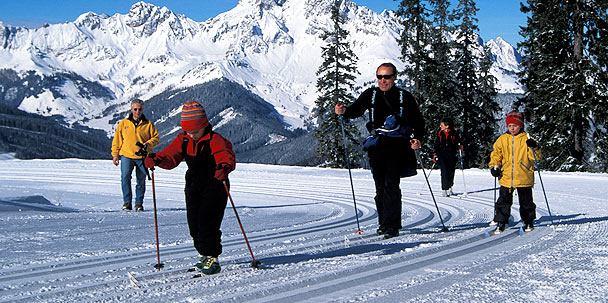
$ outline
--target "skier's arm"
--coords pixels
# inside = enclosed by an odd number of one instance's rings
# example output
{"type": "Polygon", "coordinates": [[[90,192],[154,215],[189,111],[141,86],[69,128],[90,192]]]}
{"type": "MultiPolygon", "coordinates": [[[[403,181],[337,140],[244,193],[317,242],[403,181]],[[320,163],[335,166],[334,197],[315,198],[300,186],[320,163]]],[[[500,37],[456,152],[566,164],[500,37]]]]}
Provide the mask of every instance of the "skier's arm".
{"type": "Polygon", "coordinates": [[[122,119],[121,121],[117,123],[114,136],[112,141],[111,154],[113,158],[115,158],[119,157],[119,153],[122,146],[123,141],[122,134],[122,119]]]}
{"type": "Polygon", "coordinates": [[[371,99],[374,87],[364,91],[351,105],[347,106],[343,116],[348,119],[355,118],[362,116],[366,110],[370,107],[371,103],[371,99]]]}
{"type": "Polygon", "coordinates": [[[152,122],[148,122],[151,124],[150,127],[150,138],[148,141],[144,142],[148,147],[150,151],[160,142],[159,139],[158,131],[154,125],[153,126],[152,122]]]}
{"type": "Polygon", "coordinates": [[[172,169],[178,166],[183,159],[182,150],[183,139],[183,135],[179,134],[167,147],[155,154],[154,163],[158,166],[164,169],[172,169]]]}
{"type": "Polygon", "coordinates": [[[421,113],[417,102],[413,96],[408,102],[408,116],[409,121],[408,122],[412,127],[414,131],[414,138],[421,141],[424,137],[425,133],[425,122],[421,113]]]}
{"type": "Polygon", "coordinates": [[[502,166],[502,162],[503,156],[502,147],[500,143],[500,138],[494,143],[493,147],[493,151],[491,152],[489,166],[491,168],[493,168],[497,166],[500,167],[502,166]]]}
{"type": "Polygon", "coordinates": [[[228,173],[235,169],[236,163],[235,155],[232,148],[232,144],[227,140],[218,134],[213,134],[210,143],[211,153],[215,160],[217,169],[221,168],[228,173]]]}

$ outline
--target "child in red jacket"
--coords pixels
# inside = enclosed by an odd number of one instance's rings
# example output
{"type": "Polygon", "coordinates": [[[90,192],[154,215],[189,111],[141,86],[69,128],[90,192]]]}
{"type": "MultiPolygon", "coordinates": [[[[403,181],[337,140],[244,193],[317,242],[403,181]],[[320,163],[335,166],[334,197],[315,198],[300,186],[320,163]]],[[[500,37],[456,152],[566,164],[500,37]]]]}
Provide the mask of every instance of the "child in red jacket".
{"type": "Polygon", "coordinates": [[[195,247],[199,254],[199,261],[195,267],[205,274],[217,274],[221,269],[218,258],[222,251],[220,228],[227,202],[227,194],[224,184],[228,185],[228,174],[235,169],[235,156],[230,142],[219,134],[213,132],[203,108],[200,104],[194,101],[190,101],[183,104],[181,116],[181,126],[183,130],[165,149],[145,159],[145,166],[153,170],[155,165],[165,169],[172,169],[178,166],[180,162],[186,161],[188,167],[186,174],[185,195],[188,225],[195,247]]]}

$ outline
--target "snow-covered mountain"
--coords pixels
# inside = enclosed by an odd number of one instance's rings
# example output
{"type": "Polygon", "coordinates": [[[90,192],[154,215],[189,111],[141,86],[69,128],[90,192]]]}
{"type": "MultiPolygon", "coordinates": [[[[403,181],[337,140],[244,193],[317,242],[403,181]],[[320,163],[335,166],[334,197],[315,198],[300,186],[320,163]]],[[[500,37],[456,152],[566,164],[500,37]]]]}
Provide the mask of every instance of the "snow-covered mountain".
{"type": "MultiPolygon", "coordinates": [[[[18,105],[19,109],[45,115],[61,114],[70,122],[84,122],[89,126],[111,131],[113,114],[127,109],[130,98],[137,97],[147,100],[164,92],[184,89],[223,77],[239,84],[271,104],[291,128],[302,127],[309,115],[315,99],[315,73],[320,63],[321,32],[330,26],[330,0],[241,0],[234,8],[204,22],[197,22],[185,16],[173,13],[170,9],[142,2],[135,3],[126,15],[117,14],[110,16],[89,12],[68,23],[48,25],[35,29],[30,29],[0,25],[0,68],[15,71],[19,78],[10,80],[21,85],[12,86],[0,81],[0,101],[18,105]],[[45,86],[39,86],[28,91],[28,81],[20,81],[30,76],[45,84],[45,79],[56,79],[45,86]]],[[[395,39],[402,29],[395,14],[389,10],[379,14],[348,0],[343,2],[342,12],[347,18],[346,28],[350,33],[350,42],[359,60],[359,84],[373,80],[374,67],[383,62],[392,61],[402,68],[403,63],[398,61],[399,49],[395,39]]],[[[501,38],[487,42],[496,58],[493,74],[499,79],[499,87],[502,92],[521,92],[514,73],[519,69],[519,56],[512,46],[501,38]]],[[[176,108],[167,108],[168,113],[176,108]]]]}

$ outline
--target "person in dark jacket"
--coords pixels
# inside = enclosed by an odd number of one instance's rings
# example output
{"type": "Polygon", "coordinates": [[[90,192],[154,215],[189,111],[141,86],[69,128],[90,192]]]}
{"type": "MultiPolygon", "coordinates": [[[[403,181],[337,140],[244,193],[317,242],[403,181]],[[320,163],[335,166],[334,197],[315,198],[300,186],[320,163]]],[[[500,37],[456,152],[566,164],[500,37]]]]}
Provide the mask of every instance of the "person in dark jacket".
{"type": "Polygon", "coordinates": [[[376,69],[376,75],[378,87],[373,87],[364,91],[353,104],[349,106],[339,103],[335,106],[335,113],[346,118],[355,118],[363,115],[368,110],[369,121],[367,125],[369,132],[382,129],[388,116],[396,117],[400,127],[407,130],[407,135],[399,137],[379,136],[379,144],[368,150],[368,156],[375,185],[376,191],[375,201],[378,213],[379,226],[377,233],[387,238],[398,236],[401,226],[402,197],[400,187],[400,176],[411,176],[416,174],[417,163],[414,150],[421,147],[420,139],[424,134],[424,121],[414,96],[407,91],[395,86],[395,82],[397,75],[397,68],[391,63],[383,63],[376,69]]]}
{"type": "Polygon", "coordinates": [[[145,163],[146,167],[153,169],[155,165],[165,169],[172,169],[178,166],[182,161],[186,161],[188,167],[185,178],[185,196],[188,226],[196,249],[199,254],[199,261],[196,265],[196,268],[206,274],[217,274],[221,269],[218,258],[222,251],[220,226],[222,222],[227,201],[228,194],[225,187],[229,185],[228,174],[235,169],[235,156],[230,142],[219,134],[213,131],[202,106],[193,100],[183,104],[181,116],[181,126],[183,130],[168,146],[161,151],[146,158],[145,163]]]}
{"type": "Polygon", "coordinates": [[[454,182],[454,178],[456,167],[458,151],[462,151],[462,147],[459,136],[453,127],[453,121],[449,118],[445,118],[440,121],[440,129],[437,134],[437,137],[434,144],[433,162],[438,163],[441,173],[442,195],[447,197],[453,194],[452,189],[454,182]]]}

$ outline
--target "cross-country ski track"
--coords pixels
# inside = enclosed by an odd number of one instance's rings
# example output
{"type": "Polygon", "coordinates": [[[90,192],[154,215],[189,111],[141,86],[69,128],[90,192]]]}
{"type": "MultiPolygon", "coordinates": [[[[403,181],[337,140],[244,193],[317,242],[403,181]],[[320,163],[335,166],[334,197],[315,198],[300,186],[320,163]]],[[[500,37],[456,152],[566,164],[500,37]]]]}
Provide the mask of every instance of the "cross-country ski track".
{"type": "Polygon", "coordinates": [[[399,237],[386,239],[376,235],[377,219],[374,203],[374,187],[369,170],[353,170],[359,221],[364,234],[358,234],[348,173],[344,170],[241,164],[231,178],[233,196],[256,258],[262,262],[262,269],[250,268],[251,258],[229,203],[225,213],[223,227],[222,272],[216,275],[193,278],[195,273],[187,271],[196,261],[196,254],[189,236],[183,201],[184,166],[172,171],[156,170],[156,180],[161,260],[165,267],[157,272],[150,182],[147,187],[145,213],[119,211],[121,200],[119,171],[108,161],[61,160],[6,160],[0,165],[1,200],[10,197],[41,195],[55,204],[48,210],[24,203],[22,211],[0,211],[1,231],[0,302],[419,302],[492,302],[498,300],[538,302],[584,301],[604,301],[608,292],[602,285],[608,284],[608,228],[606,210],[608,177],[604,174],[574,174],[546,173],[543,177],[553,216],[550,217],[539,184],[534,189],[537,214],[536,230],[526,233],[522,230],[515,195],[510,228],[498,235],[492,235],[493,227],[487,226],[493,216],[493,179],[486,170],[466,170],[468,194],[463,194],[461,171],[457,172],[454,190],[459,196],[440,197],[439,172],[432,173],[431,183],[447,232],[441,230],[441,223],[421,170],[416,177],[402,179],[403,227],[399,237]]]}

